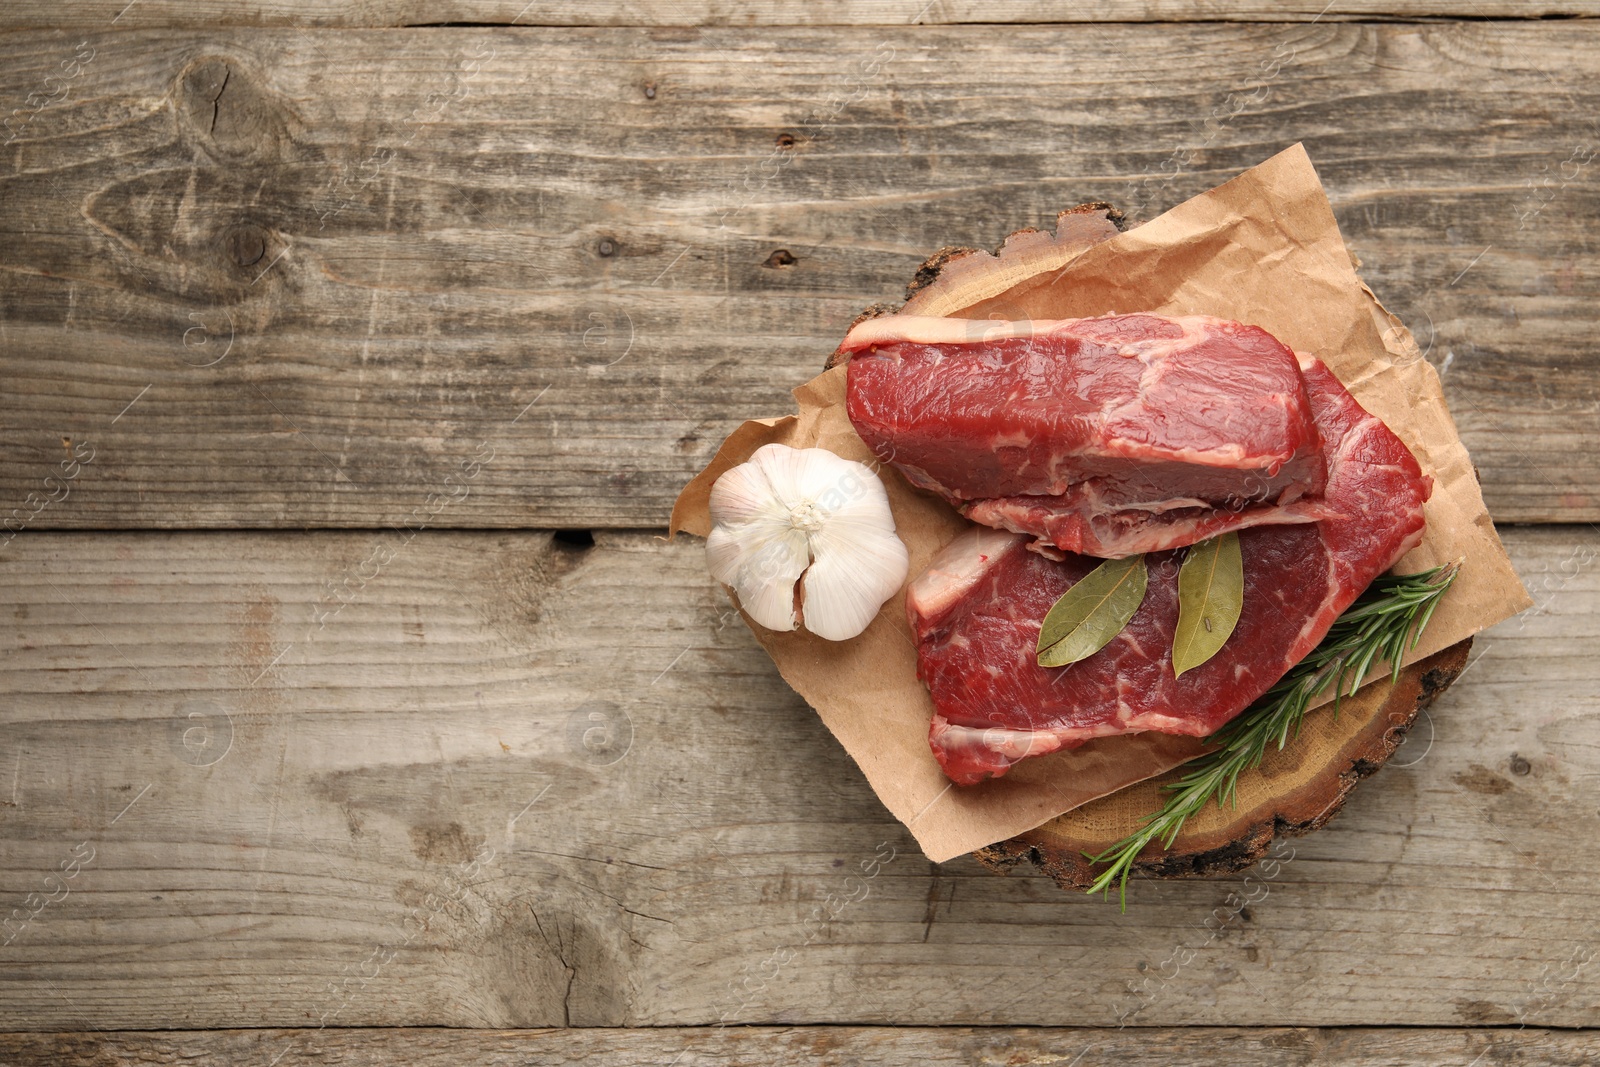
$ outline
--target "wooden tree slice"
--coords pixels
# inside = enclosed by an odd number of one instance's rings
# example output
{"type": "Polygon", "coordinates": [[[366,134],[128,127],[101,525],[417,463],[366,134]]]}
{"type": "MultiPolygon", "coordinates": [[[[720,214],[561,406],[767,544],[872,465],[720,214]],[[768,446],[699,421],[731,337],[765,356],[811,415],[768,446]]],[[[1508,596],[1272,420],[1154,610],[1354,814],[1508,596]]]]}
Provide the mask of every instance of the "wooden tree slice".
{"type": "MultiPolygon", "coordinates": [[[[1026,310],[1011,294],[1026,290],[1092,246],[1121,232],[1123,215],[1105,202],[1093,202],[1060,212],[1054,234],[1030,228],[1012,232],[994,253],[967,247],[946,246],[921,263],[907,289],[907,301],[901,306],[880,303],[869,306],[851,323],[895,313],[951,317],[1017,319],[1029,317],[1026,310]]],[[[829,370],[847,357],[836,351],[824,365],[829,370]]]]}
{"type": "MultiPolygon", "coordinates": [[[[1237,804],[1226,808],[1211,805],[1190,819],[1169,851],[1154,843],[1142,852],[1133,869],[1149,877],[1182,877],[1241,870],[1256,862],[1277,835],[1299,835],[1321,827],[1342,807],[1356,783],[1381,767],[1399,747],[1419,712],[1448,687],[1464,668],[1471,643],[1469,638],[1407,667],[1393,683],[1386,675],[1339,702],[1309,712],[1295,740],[1282,751],[1270,749],[1259,768],[1239,776],[1237,804]]],[[[1110,204],[1092,202],[1060,213],[1054,234],[1032,229],[1013,232],[994,253],[968,248],[945,247],[924,262],[907,288],[907,301],[902,307],[880,304],[869,307],[855,321],[895,313],[972,318],[1028,319],[1031,295],[1051,283],[1053,274],[1088,248],[1119,233],[1124,219],[1110,204]]],[[[1033,830],[973,853],[990,869],[1003,872],[1029,860],[1064,887],[1088,887],[1097,869],[1086,860],[1138,829],[1164,802],[1163,785],[1182,776],[1180,767],[1154,779],[1135,784],[1058,817],[1033,830]]],[[[844,358],[836,352],[828,367],[844,358]]]]}

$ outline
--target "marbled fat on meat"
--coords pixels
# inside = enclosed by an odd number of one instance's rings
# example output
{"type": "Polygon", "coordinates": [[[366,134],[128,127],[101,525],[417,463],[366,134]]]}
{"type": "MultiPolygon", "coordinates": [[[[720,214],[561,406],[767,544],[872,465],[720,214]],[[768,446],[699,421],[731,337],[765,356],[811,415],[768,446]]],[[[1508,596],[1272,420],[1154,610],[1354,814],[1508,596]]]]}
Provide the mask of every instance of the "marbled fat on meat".
{"type": "Polygon", "coordinates": [[[1259,328],[1205,316],[1175,318],[1136,314],[1076,320],[1040,320],[1010,323],[903,316],[866,320],[852,329],[840,349],[850,353],[846,412],[872,451],[921,487],[937,492],[977,522],[1031,535],[1047,546],[1109,558],[1187,545],[1233,528],[1314,521],[1326,514],[1319,499],[1326,478],[1320,442],[1296,354],[1259,328]]]}
{"type": "Polygon", "coordinates": [[[1312,361],[1304,371],[1327,459],[1326,503],[1338,514],[1312,524],[1259,526],[1240,532],[1245,580],[1242,614],[1233,634],[1217,656],[1175,678],[1170,664],[1176,623],[1178,551],[1148,555],[1149,581],[1146,599],[1125,630],[1098,653],[1064,668],[1041,668],[1036,663],[1036,643],[1043,617],[1057,598],[1102,561],[1075,554],[1057,562],[1026,550],[1027,537],[978,527],[956,538],[911,585],[906,607],[918,644],[918,670],[936,705],[929,743],[948,777],[963,786],[1006,773],[1018,760],[1081,744],[1094,737],[1148,730],[1206,736],[1239,714],[1315,647],[1339,615],[1373,580],[1421,540],[1431,483],[1407,448],[1382,422],[1365,411],[1320,362],[1312,361]]]}

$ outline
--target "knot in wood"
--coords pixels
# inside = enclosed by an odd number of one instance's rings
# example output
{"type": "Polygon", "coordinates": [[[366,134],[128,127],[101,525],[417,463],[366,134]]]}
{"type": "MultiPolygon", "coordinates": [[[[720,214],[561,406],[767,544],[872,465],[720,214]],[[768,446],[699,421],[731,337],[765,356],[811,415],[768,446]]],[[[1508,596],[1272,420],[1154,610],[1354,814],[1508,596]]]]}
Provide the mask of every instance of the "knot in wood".
{"type": "Polygon", "coordinates": [[[285,127],[276,104],[268,94],[256,86],[241,63],[221,56],[207,56],[196,60],[181,74],[176,91],[182,121],[202,143],[215,154],[231,158],[271,158],[278,152],[285,136],[285,127]]]}
{"type": "Polygon", "coordinates": [[[250,224],[245,224],[230,228],[223,236],[223,246],[228,259],[237,267],[248,267],[260,261],[265,254],[267,246],[267,236],[261,228],[250,224]]]}

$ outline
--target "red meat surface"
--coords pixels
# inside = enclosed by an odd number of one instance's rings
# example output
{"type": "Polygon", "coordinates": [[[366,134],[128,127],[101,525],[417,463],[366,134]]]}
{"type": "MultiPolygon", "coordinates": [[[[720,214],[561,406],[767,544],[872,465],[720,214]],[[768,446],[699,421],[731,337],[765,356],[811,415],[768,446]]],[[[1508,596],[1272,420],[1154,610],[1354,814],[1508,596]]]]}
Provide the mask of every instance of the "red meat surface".
{"type": "Polygon", "coordinates": [[[1147,555],[1149,582],[1145,600],[1125,630],[1095,655],[1063,668],[1042,668],[1036,663],[1036,644],[1043,618],[1058,597],[1102,561],[1072,553],[1059,562],[1026,550],[1027,537],[977,527],[956,538],[910,586],[906,607],[918,644],[918,670],[936,705],[929,741],[947,776],[963,786],[1005,773],[1016,762],[1102,736],[1150,730],[1197,736],[1210,735],[1248,706],[1315,647],[1338,616],[1372,581],[1421,540],[1431,483],[1405,445],[1378,419],[1366,412],[1322,364],[1311,360],[1304,373],[1327,460],[1326,503],[1336,514],[1311,524],[1260,526],[1240,532],[1245,582],[1242,612],[1235,631],[1217,655],[1177,679],[1171,669],[1180,551],[1147,555]]]}
{"type": "Polygon", "coordinates": [[[1176,318],[1134,313],[1091,319],[1002,323],[900,315],[865,321],[851,330],[840,350],[849,352],[847,413],[859,434],[879,458],[894,465],[915,484],[938,493],[979,523],[1025,533],[1054,548],[1110,558],[1180,547],[1234,528],[1314,521],[1325,514],[1318,499],[1326,479],[1320,440],[1296,354],[1259,328],[1204,316],[1176,318]]]}

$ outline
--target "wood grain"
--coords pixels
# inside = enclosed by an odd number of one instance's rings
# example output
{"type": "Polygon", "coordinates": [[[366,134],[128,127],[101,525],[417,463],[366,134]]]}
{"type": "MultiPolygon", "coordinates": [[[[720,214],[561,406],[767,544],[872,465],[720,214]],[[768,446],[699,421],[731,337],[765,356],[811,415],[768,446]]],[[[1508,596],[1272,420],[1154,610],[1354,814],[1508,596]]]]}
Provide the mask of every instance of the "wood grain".
{"type": "MultiPolygon", "coordinates": [[[[1510,553],[1539,603],[1534,613],[1481,636],[1467,671],[1327,829],[1292,844],[1269,873],[1130,886],[1128,914],[1027,872],[1001,879],[968,858],[934,867],[879,805],[845,754],[787,687],[705,573],[699,542],[600,532],[594,542],[521,533],[23,533],[1,563],[0,909],[40,909],[0,949],[0,1029],[760,1024],[1596,1026],[1593,955],[1600,900],[1593,777],[1600,772],[1600,541],[1591,529],[1509,529],[1510,553]]],[[[308,1054],[333,1034],[305,1033],[308,1054]]]]}
{"type": "Polygon", "coordinates": [[[740,418],[791,409],[787,390],[812,374],[862,305],[899,296],[899,281],[940,245],[990,246],[1019,225],[1047,225],[1063,206],[1104,198],[1144,218],[1304,138],[1367,278],[1444,371],[1446,390],[1499,521],[1600,520],[1591,351],[1600,286],[1587,250],[1600,195],[1593,177],[1600,28],[1588,22],[1017,26],[997,35],[957,27],[728,29],[126,30],[142,2],[106,33],[15,32],[0,40],[0,98],[10,110],[0,224],[0,499],[13,523],[45,528],[196,527],[660,527],[675,493],[740,418]],[[97,457],[64,501],[40,508],[68,449],[89,440],[97,457]],[[461,495],[463,466],[491,455],[461,495]]]}
{"type": "Polygon", "coordinates": [[[284,1067],[312,1061],[324,1067],[385,1067],[398,1061],[422,1067],[468,1063],[478,1067],[549,1067],[602,1064],[606,1067],[700,1067],[781,1063],[798,1067],[851,1067],[864,1063],[892,1067],[950,1067],[999,1062],[1016,1065],[1070,1063],[1078,1067],[1209,1067],[1217,1063],[1267,1067],[1312,1063],[1334,1067],[1455,1067],[1475,1061],[1568,1067],[1592,1063],[1600,1042],[1594,1033],[1529,1028],[1512,1030],[1231,1028],[1178,1029],[892,1028],[786,1026],[778,1027],[616,1029],[600,1028],[529,1031],[470,1031],[434,1029],[325,1031],[310,1037],[288,1030],[185,1033],[126,1033],[0,1034],[0,1062],[78,1067],[128,1063],[220,1067],[267,1060],[288,1044],[284,1067]]]}
{"type": "Polygon", "coordinates": [[[0,11],[0,28],[100,29],[111,23],[123,28],[235,25],[346,27],[436,26],[462,23],[529,26],[767,26],[1130,22],[1201,21],[1327,21],[1361,18],[1475,17],[1516,19],[1596,16],[1600,11],[1596,0],[1486,0],[1468,5],[1446,0],[1217,0],[1101,0],[1091,3],[1062,3],[1049,0],[657,0],[586,0],[582,4],[548,0],[372,0],[356,5],[330,0],[91,0],[76,0],[70,5],[52,5],[40,0],[16,0],[0,11]]]}

